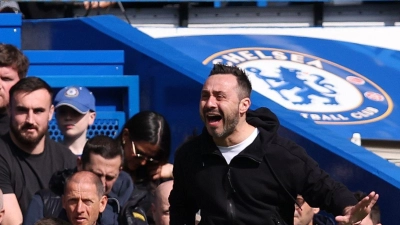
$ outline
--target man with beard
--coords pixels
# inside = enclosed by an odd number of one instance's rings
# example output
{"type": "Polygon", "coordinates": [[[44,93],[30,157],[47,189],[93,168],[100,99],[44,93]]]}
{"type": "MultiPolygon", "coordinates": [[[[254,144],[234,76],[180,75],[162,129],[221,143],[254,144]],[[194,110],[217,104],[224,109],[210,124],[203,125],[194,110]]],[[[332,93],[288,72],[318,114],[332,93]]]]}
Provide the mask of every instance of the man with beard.
{"type": "Polygon", "coordinates": [[[12,45],[8,44],[0,44],[0,136],[6,134],[9,130],[9,116],[7,112],[7,108],[9,103],[9,91],[11,87],[21,79],[25,77],[27,73],[29,65],[29,61],[27,58],[19,49],[12,45]]]}
{"type": "Polygon", "coordinates": [[[173,171],[174,183],[169,199],[170,203],[170,225],[194,224],[196,212],[200,209],[201,213],[201,224],[213,225],[220,224],[262,224],[266,225],[287,224],[293,224],[293,212],[297,194],[301,194],[312,207],[318,207],[336,215],[336,221],[342,225],[349,225],[361,221],[369,212],[379,197],[374,191],[358,203],[351,192],[342,184],[330,178],[326,172],[319,168],[318,164],[306,154],[305,150],[293,142],[278,135],[279,122],[276,116],[268,108],[260,108],[254,111],[249,110],[251,103],[250,97],[251,89],[251,84],[245,72],[239,68],[217,64],[213,68],[202,89],[199,107],[199,112],[206,127],[201,134],[182,145],[176,152],[173,171]]]}
{"type": "Polygon", "coordinates": [[[53,114],[54,108],[52,104],[52,90],[50,86],[40,78],[34,77],[20,79],[10,90],[10,103],[9,107],[10,123],[10,132],[0,139],[0,187],[4,192],[5,209],[7,212],[3,221],[3,225],[13,225],[22,223],[22,216],[25,212],[32,196],[39,190],[47,187],[53,173],[65,168],[74,168],[76,165],[76,157],[69,149],[58,143],[50,139],[47,134],[48,128],[48,123],[51,119],[53,114]]]}

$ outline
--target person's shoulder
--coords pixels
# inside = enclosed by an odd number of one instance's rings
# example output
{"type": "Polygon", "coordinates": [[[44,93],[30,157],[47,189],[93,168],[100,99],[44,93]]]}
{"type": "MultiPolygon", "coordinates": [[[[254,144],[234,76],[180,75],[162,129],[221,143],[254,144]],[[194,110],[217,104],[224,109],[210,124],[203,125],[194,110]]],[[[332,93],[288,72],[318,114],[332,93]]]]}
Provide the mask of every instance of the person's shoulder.
{"type": "Polygon", "coordinates": [[[44,146],[50,150],[50,151],[57,152],[57,154],[63,154],[61,155],[66,156],[71,157],[72,156],[76,158],[76,157],[71,151],[71,150],[62,144],[58,142],[55,141],[49,137],[46,137],[46,146],[44,146]]]}
{"type": "Polygon", "coordinates": [[[0,158],[10,158],[12,154],[12,150],[10,145],[11,139],[7,134],[0,137],[0,149],[1,151],[0,158]]]}
{"type": "Polygon", "coordinates": [[[76,166],[76,162],[77,156],[73,154],[71,150],[65,146],[53,140],[48,136],[47,135],[46,140],[45,151],[47,151],[55,161],[59,162],[64,165],[63,166],[67,168],[72,168],[76,166]]]}
{"type": "Polygon", "coordinates": [[[201,149],[200,147],[202,142],[205,141],[203,136],[201,135],[197,136],[194,136],[187,140],[177,149],[175,154],[184,154],[189,151],[192,153],[196,151],[201,151],[201,149]]]}

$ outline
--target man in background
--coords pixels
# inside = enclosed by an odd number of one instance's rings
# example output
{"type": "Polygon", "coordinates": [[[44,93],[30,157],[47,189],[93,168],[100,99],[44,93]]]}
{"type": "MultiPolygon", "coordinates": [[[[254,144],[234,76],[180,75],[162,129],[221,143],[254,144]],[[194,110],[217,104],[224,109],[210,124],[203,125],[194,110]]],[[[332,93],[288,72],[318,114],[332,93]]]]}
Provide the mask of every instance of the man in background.
{"type": "Polygon", "coordinates": [[[3,221],[3,225],[14,225],[21,224],[23,220],[22,216],[26,211],[29,203],[33,195],[38,191],[42,189],[47,188],[53,173],[66,168],[74,168],[76,165],[76,157],[69,149],[58,143],[50,139],[47,134],[48,130],[48,123],[52,118],[54,107],[52,104],[52,89],[46,82],[39,78],[35,77],[28,77],[20,80],[10,89],[10,102],[9,106],[10,124],[10,131],[0,138],[0,187],[4,193],[5,211],[7,211],[3,221]]]}
{"type": "Polygon", "coordinates": [[[172,180],[161,183],[156,189],[155,192],[154,202],[152,203],[152,207],[151,207],[154,220],[156,225],[169,225],[170,218],[169,213],[169,209],[170,205],[168,199],[169,196],[173,186],[173,180],[172,180]]]}
{"type": "Polygon", "coordinates": [[[294,225],[335,225],[334,221],[328,217],[318,214],[320,210],[319,208],[314,208],[309,205],[308,204],[301,195],[298,195],[296,199],[295,209],[294,214],[294,225]]]}
{"type": "Polygon", "coordinates": [[[64,190],[64,194],[62,197],[62,203],[67,215],[69,222],[73,225],[93,225],[97,224],[97,220],[99,216],[105,209],[107,202],[107,198],[104,194],[104,187],[99,177],[93,173],[88,171],[81,171],[74,174],[69,178],[67,178],[64,190]]]}
{"type": "MultiPolygon", "coordinates": [[[[12,45],[8,44],[0,44],[0,136],[6,134],[9,130],[9,125],[10,119],[7,110],[9,103],[9,92],[12,86],[16,84],[19,80],[25,77],[27,73],[29,65],[29,60],[19,49],[12,45]]],[[[6,7],[7,5],[5,1],[2,6],[6,7]]]]}
{"type": "Polygon", "coordinates": [[[5,211],[3,205],[4,204],[3,201],[3,194],[0,188],[0,223],[1,225],[4,215],[5,211]]]}

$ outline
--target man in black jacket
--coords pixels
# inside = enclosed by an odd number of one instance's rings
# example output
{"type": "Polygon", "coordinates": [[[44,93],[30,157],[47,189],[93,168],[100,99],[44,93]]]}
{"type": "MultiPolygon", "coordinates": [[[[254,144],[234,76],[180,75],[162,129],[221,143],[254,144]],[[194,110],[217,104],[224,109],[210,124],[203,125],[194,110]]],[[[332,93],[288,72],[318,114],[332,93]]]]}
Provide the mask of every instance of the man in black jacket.
{"type": "Polygon", "coordinates": [[[200,114],[205,125],[205,129],[201,135],[190,140],[177,150],[174,165],[174,186],[169,198],[170,204],[170,225],[194,224],[196,211],[201,210],[201,224],[215,225],[220,224],[262,224],[266,225],[283,224],[293,224],[293,217],[295,198],[300,193],[311,206],[320,208],[337,215],[336,219],[339,224],[353,224],[365,217],[378,199],[378,195],[373,192],[359,203],[344,185],[331,179],[326,172],[319,168],[317,163],[306,154],[305,150],[290,140],[278,136],[277,132],[279,125],[277,118],[271,111],[265,108],[261,108],[254,111],[249,110],[251,103],[250,98],[251,84],[246,74],[238,68],[218,64],[214,67],[205,83],[201,92],[200,107],[200,114]]]}

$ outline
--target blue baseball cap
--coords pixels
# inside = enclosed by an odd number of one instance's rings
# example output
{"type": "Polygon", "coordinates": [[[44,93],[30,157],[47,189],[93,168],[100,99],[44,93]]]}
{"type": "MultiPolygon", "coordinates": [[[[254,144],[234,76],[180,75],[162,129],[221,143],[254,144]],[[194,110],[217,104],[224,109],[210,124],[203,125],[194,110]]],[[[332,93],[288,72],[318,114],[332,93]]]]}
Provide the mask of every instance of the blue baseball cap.
{"type": "Polygon", "coordinates": [[[92,92],[87,89],[87,88],[79,86],[67,86],[60,90],[57,94],[54,101],[55,106],[55,110],[56,109],[61,106],[68,106],[72,108],[82,114],[86,114],[89,111],[95,111],[95,98],[92,92]]]}

